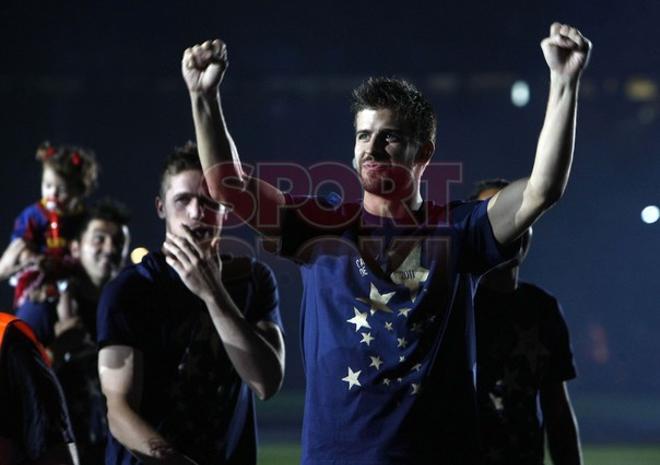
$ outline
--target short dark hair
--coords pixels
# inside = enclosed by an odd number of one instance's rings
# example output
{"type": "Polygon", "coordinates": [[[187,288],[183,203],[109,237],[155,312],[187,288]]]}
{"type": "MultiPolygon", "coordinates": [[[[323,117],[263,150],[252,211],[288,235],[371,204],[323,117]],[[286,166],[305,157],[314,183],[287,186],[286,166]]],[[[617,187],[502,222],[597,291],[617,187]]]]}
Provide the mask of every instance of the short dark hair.
{"type": "Polygon", "coordinates": [[[491,189],[495,189],[500,190],[512,183],[508,180],[503,178],[493,178],[491,179],[487,179],[476,182],[472,193],[469,198],[469,200],[477,200],[480,194],[485,191],[491,189]]]}
{"type": "Polygon", "coordinates": [[[197,170],[202,171],[202,166],[200,162],[196,143],[188,140],[182,147],[175,147],[174,151],[167,158],[161,173],[159,189],[160,196],[164,198],[165,192],[165,185],[169,178],[184,171],[191,170],[197,170]]]}
{"type": "Polygon", "coordinates": [[[85,197],[91,194],[97,186],[99,166],[93,151],[85,148],[67,145],[57,146],[52,146],[49,141],[45,141],[37,148],[36,155],[36,159],[42,163],[44,168],[48,167],[64,179],[68,186],[72,188],[75,194],[80,196],[85,197]]]}
{"type": "Polygon", "coordinates": [[[106,197],[96,202],[90,207],[86,209],[79,224],[78,228],[77,239],[80,239],[90,224],[94,220],[101,220],[113,223],[121,227],[127,226],[131,218],[130,210],[122,203],[116,200],[106,197]]]}
{"type": "Polygon", "coordinates": [[[411,83],[403,79],[380,77],[371,77],[365,81],[353,91],[351,108],[355,118],[360,111],[367,109],[391,109],[412,134],[416,141],[422,143],[429,141],[435,143],[437,120],[432,107],[419,90],[411,83]]]}

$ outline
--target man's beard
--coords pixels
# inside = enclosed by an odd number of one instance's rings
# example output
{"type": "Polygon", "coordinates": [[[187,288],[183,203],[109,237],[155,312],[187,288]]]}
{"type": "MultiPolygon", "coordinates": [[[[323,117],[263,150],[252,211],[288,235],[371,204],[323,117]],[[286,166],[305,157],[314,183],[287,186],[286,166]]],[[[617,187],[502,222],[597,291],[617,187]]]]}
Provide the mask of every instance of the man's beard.
{"type": "Polygon", "coordinates": [[[410,196],[413,185],[413,177],[410,169],[401,165],[391,165],[381,170],[368,170],[361,167],[360,172],[360,181],[364,190],[369,193],[375,195],[388,198],[402,198],[410,196]]]}

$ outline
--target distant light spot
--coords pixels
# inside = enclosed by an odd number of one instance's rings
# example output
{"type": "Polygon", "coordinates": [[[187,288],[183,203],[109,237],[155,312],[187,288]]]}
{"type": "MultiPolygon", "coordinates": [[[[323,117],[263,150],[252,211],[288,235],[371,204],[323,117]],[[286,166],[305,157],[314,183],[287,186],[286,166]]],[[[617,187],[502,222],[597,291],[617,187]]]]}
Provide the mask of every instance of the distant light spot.
{"type": "Polygon", "coordinates": [[[649,205],[642,210],[641,214],[641,218],[644,223],[651,224],[657,222],[660,217],[660,210],[657,206],[653,205],[649,205]]]}
{"type": "Polygon", "coordinates": [[[133,249],[130,255],[131,262],[134,264],[140,264],[145,255],[149,253],[147,249],[143,247],[138,247],[134,249],[133,249]]]}
{"type": "Polygon", "coordinates": [[[522,107],[528,104],[530,97],[530,92],[529,85],[524,81],[517,81],[512,84],[511,90],[511,100],[513,104],[518,107],[522,107]]]}

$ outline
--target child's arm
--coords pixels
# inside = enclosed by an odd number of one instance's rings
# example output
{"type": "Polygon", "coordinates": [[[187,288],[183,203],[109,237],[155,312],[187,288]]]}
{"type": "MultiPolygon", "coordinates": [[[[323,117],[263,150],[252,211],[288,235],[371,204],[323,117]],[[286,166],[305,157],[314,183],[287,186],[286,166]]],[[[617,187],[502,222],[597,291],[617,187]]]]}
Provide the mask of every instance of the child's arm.
{"type": "Polygon", "coordinates": [[[41,257],[42,256],[29,249],[26,241],[21,238],[15,238],[8,246],[0,258],[0,280],[3,280],[7,279],[14,274],[27,266],[38,263],[41,257]]]}

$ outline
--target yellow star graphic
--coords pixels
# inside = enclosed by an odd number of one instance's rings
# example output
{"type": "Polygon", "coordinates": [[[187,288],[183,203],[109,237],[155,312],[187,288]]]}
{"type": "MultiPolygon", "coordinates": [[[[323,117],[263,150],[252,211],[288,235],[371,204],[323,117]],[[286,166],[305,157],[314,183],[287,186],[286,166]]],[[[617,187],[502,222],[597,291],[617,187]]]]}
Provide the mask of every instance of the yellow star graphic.
{"type": "Polygon", "coordinates": [[[355,316],[352,318],[345,321],[356,325],[355,329],[356,333],[360,328],[367,328],[371,329],[371,328],[367,320],[367,316],[368,316],[367,312],[361,313],[354,306],[354,312],[355,316]]]}
{"type": "Polygon", "coordinates": [[[369,332],[365,333],[361,333],[362,339],[360,342],[361,343],[366,343],[368,347],[369,345],[370,347],[370,342],[372,342],[375,338],[371,336],[371,333],[369,332]]]}
{"type": "Polygon", "coordinates": [[[361,370],[354,372],[353,371],[349,366],[348,369],[348,373],[346,377],[342,378],[342,382],[343,381],[348,383],[348,387],[349,391],[353,386],[360,386],[361,388],[361,385],[358,378],[361,373],[361,370]]]}
{"type": "Polygon", "coordinates": [[[428,279],[429,274],[429,270],[421,266],[421,244],[417,244],[406,258],[397,269],[390,274],[391,281],[397,284],[402,285],[409,289],[411,297],[411,301],[414,303],[422,283],[428,279]]]}
{"type": "Polygon", "coordinates": [[[380,369],[380,365],[383,363],[382,359],[378,356],[370,356],[371,362],[370,367],[374,367],[378,370],[380,369]]]}
{"type": "Polygon", "coordinates": [[[396,292],[381,294],[372,282],[370,285],[370,293],[369,298],[357,298],[356,300],[370,305],[370,311],[373,316],[378,310],[382,311],[386,313],[392,313],[392,311],[387,305],[389,301],[396,292]]]}

